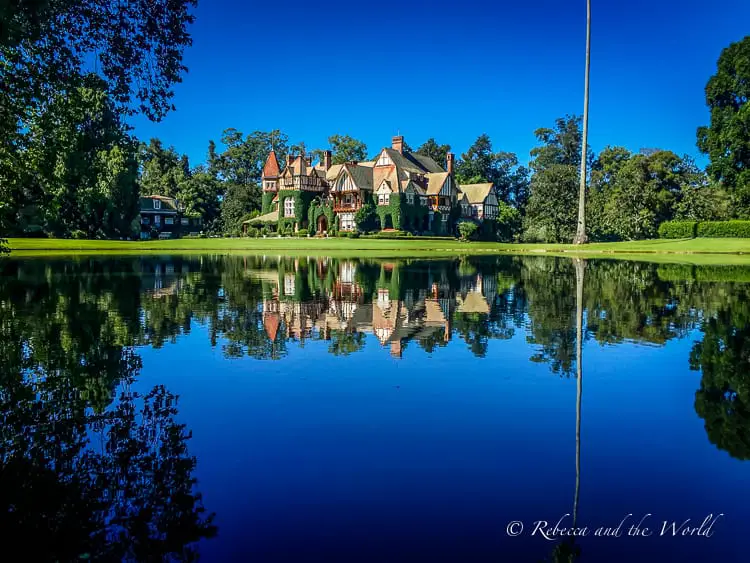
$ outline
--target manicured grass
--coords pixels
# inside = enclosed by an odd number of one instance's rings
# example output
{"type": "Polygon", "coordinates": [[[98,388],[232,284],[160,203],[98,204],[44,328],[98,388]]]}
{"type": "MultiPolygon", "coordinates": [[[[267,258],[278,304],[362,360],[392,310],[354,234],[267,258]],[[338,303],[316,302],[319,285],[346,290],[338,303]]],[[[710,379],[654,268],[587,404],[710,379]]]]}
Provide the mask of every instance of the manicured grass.
{"type": "Polygon", "coordinates": [[[750,264],[750,239],[711,239],[705,238],[669,240],[663,239],[630,242],[596,243],[580,246],[565,244],[514,244],[475,242],[468,243],[452,239],[422,239],[416,238],[395,240],[364,238],[355,239],[339,238],[324,239],[314,238],[219,238],[142,241],[114,241],[51,239],[9,239],[10,247],[15,254],[91,253],[114,254],[122,253],[227,252],[322,255],[342,255],[370,257],[383,256],[445,256],[461,254],[515,253],[567,255],[632,259],[648,259],[667,262],[695,262],[699,255],[701,263],[750,264]]]}

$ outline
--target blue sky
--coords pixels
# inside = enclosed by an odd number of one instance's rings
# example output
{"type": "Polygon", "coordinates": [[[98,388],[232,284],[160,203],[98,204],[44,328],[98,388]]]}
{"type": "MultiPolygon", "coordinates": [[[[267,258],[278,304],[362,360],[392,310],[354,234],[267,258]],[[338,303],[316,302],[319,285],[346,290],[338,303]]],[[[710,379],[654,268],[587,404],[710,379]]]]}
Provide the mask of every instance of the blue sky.
{"type": "MultiPolygon", "coordinates": [[[[193,164],[204,161],[209,138],[218,141],[224,128],[233,127],[243,132],[281,128],[293,142],[304,141],[309,148],[325,147],[329,134],[348,134],[366,142],[371,154],[400,132],[414,148],[431,136],[450,145],[459,156],[481,132],[490,134],[495,150],[513,151],[525,163],[535,142],[534,129],[552,124],[557,116],[582,112],[585,31],[585,0],[495,2],[470,0],[448,4],[433,2],[243,2],[236,0],[202,0],[196,11],[197,20],[192,29],[194,44],[184,55],[189,71],[175,92],[176,110],[158,125],[136,117],[135,132],[142,140],[155,136],[189,156],[193,164]]],[[[705,1],[632,0],[619,2],[593,1],[590,127],[590,143],[597,152],[609,143],[635,150],[645,147],[669,149],[697,157],[695,128],[709,121],[703,90],[722,49],[750,33],[750,1],[726,0],[715,10],[705,1]]]]}

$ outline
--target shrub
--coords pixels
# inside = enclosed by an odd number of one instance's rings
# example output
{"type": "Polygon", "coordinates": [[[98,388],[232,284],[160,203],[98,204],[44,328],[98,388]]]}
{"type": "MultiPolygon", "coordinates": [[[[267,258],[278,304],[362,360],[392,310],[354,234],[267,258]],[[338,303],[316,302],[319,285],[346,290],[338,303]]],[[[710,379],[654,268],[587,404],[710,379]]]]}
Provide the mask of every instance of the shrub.
{"type": "Polygon", "coordinates": [[[356,231],[353,231],[348,233],[348,238],[356,239],[360,237],[360,233],[356,231]]]}
{"type": "Polygon", "coordinates": [[[738,220],[734,221],[700,222],[697,227],[697,236],[709,238],[750,238],[750,221],[743,221],[738,220]]]}
{"type": "Polygon", "coordinates": [[[465,221],[458,224],[458,230],[462,240],[470,240],[474,238],[477,232],[478,228],[476,224],[469,221],[465,221]]]}
{"type": "Polygon", "coordinates": [[[71,233],[71,238],[76,239],[86,239],[87,237],[87,233],[82,230],[73,230],[71,233]]]}
{"type": "Polygon", "coordinates": [[[297,237],[307,237],[309,234],[309,230],[305,229],[299,229],[296,234],[297,237]]]}
{"type": "Polygon", "coordinates": [[[258,229],[254,227],[248,227],[246,234],[249,237],[257,237],[258,235],[258,229]]]}
{"type": "Polygon", "coordinates": [[[659,238],[673,239],[688,238],[693,238],[697,236],[697,227],[698,223],[694,221],[667,221],[660,224],[658,231],[659,238]]]}
{"type": "Polygon", "coordinates": [[[260,234],[263,236],[267,236],[270,234],[270,230],[267,226],[263,226],[261,229],[260,234]]]}

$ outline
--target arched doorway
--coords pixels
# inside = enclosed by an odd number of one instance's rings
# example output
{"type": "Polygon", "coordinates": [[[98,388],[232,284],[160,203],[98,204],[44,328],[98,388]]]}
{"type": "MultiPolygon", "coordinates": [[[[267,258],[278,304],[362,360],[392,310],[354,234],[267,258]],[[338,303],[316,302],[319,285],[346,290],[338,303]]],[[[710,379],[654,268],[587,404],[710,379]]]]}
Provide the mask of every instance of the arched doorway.
{"type": "Polygon", "coordinates": [[[318,218],[317,223],[317,232],[318,234],[322,234],[323,232],[327,232],[328,228],[328,223],[326,215],[322,215],[318,218]]]}

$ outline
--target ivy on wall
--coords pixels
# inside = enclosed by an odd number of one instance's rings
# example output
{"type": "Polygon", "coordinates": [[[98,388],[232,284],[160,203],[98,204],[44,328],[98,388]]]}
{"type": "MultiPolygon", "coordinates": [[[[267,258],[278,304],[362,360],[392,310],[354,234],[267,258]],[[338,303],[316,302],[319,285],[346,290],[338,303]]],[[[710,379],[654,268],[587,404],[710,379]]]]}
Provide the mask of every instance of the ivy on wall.
{"type": "Polygon", "coordinates": [[[278,192],[279,198],[279,215],[278,230],[282,233],[288,233],[293,232],[295,223],[297,223],[300,229],[308,227],[307,223],[308,211],[310,203],[316,195],[314,192],[299,190],[281,190],[278,192]],[[295,217],[284,217],[284,202],[287,197],[294,197],[294,205],[295,217]]]}
{"type": "Polygon", "coordinates": [[[388,205],[376,205],[376,212],[380,220],[380,225],[381,229],[389,228],[400,230],[423,231],[425,224],[424,222],[429,212],[429,207],[419,204],[419,198],[415,196],[414,203],[409,204],[404,194],[398,193],[391,193],[388,205]],[[387,222],[390,217],[390,224],[387,222]]]}
{"type": "Polygon", "coordinates": [[[336,218],[332,206],[316,197],[309,205],[308,216],[308,225],[311,233],[317,230],[318,219],[321,215],[325,215],[327,221],[329,233],[330,232],[336,229],[336,218]]]}
{"type": "Polygon", "coordinates": [[[273,192],[268,192],[264,191],[262,194],[261,210],[261,214],[265,214],[270,213],[273,209],[273,199],[276,194],[273,192]]]}

